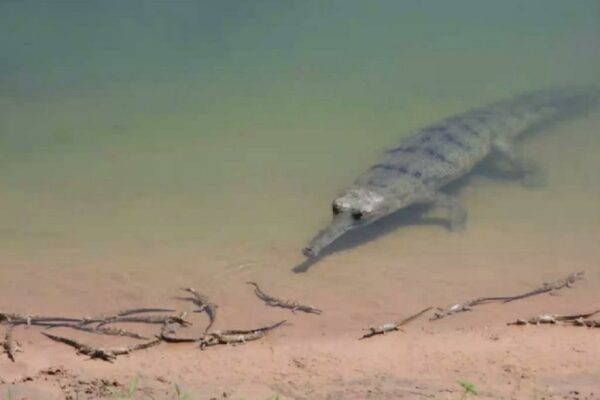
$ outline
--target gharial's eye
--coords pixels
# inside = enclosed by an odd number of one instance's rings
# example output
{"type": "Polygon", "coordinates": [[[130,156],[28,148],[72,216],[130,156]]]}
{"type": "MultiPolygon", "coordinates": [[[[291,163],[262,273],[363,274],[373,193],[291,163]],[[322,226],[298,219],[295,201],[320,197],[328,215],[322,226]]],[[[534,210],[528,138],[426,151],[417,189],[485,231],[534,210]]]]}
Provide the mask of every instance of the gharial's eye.
{"type": "Polygon", "coordinates": [[[352,212],[352,217],[356,220],[358,220],[362,219],[365,214],[364,212],[357,210],[356,210],[352,212]]]}
{"type": "Polygon", "coordinates": [[[332,205],[332,211],[334,215],[340,214],[342,210],[340,206],[338,204],[334,203],[332,205]]]}

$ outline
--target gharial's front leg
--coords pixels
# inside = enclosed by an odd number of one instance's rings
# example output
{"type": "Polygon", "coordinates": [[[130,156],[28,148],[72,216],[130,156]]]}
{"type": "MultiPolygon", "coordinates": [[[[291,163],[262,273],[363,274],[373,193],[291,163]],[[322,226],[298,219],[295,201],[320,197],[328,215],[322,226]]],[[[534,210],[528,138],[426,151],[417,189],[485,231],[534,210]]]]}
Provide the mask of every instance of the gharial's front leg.
{"type": "Polygon", "coordinates": [[[448,215],[448,226],[451,231],[459,231],[464,229],[467,217],[467,212],[457,198],[441,192],[431,192],[424,197],[422,202],[426,204],[430,204],[435,207],[447,209],[448,215]]]}
{"type": "Polygon", "coordinates": [[[524,157],[518,153],[512,141],[504,139],[495,139],[492,145],[495,154],[499,155],[504,162],[509,166],[510,170],[518,174],[521,179],[523,185],[527,187],[540,187],[545,185],[546,181],[546,177],[542,170],[535,161],[524,157]]]}
{"type": "Polygon", "coordinates": [[[452,231],[459,231],[464,229],[466,223],[467,215],[466,211],[460,202],[456,197],[452,196],[439,192],[437,192],[434,197],[433,204],[436,207],[444,208],[448,210],[449,228],[452,231]]]}

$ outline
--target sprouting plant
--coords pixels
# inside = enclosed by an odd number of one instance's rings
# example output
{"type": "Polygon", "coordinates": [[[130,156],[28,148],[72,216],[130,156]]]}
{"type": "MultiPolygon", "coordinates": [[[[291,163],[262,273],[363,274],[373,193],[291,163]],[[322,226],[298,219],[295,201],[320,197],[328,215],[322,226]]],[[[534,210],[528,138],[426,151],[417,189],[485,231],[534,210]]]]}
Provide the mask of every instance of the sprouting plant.
{"type": "Polygon", "coordinates": [[[478,395],[478,390],[475,384],[468,381],[458,381],[458,383],[463,389],[464,390],[460,399],[461,400],[465,400],[469,394],[476,396],[478,395]]]}
{"type": "Polygon", "coordinates": [[[182,392],[180,387],[178,386],[180,385],[175,384],[174,386],[176,397],[177,395],[176,400],[188,400],[189,398],[188,394],[182,392]]]}
{"type": "MultiPolygon", "coordinates": [[[[116,400],[134,400],[137,392],[137,394],[141,394],[143,391],[143,389],[139,389],[140,379],[137,375],[131,382],[127,390],[120,394],[116,394],[114,398],[116,400]]],[[[175,397],[169,397],[169,399],[176,400],[189,400],[189,394],[183,392],[181,388],[178,384],[174,384],[173,388],[174,390],[175,397]]]]}
{"type": "Polygon", "coordinates": [[[139,376],[136,376],[131,382],[127,393],[129,398],[132,398],[135,393],[137,390],[139,383],[139,376]]]}
{"type": "Polygon", "coordinates": [[[119,400],[133,400],[139,385],[139,376],[136,376],[131,382],[125,394],[118,397],[116,398],[119,400]]]}

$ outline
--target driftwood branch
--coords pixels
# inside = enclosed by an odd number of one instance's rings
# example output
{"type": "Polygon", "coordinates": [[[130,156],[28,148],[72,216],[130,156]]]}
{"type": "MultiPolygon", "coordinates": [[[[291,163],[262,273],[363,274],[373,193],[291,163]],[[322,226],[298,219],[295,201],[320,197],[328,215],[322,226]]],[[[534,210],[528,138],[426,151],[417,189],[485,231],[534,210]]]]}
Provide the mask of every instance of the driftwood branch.
{"type": "Polygon", "coordinates": [[[515,296],[513,296],[504,300],[505,303],[514,301],[541,294],[548,293],[552,293],[558,290],[565,288],[571,288],[573,284],[577,281],[584,279],[585,271],[580,271],[568,275],[566,278],[554,281],[549,283],[545,283],[540,287],[531,291],[515,296]]]}
{"type": "Polygon", "coordinates": [[[544,314],[526,319],[517,319],[516,321],[508,323],[508,325],[529,325],[552,324],[567,324],[581,326],[596,327],[596,321],[592,320],[589,320],[589,318],[599,313],[600,313],[600,309],[588,313],[567,315],[549,314],[544,314]]]}
{"type": "Polygon", "coordinates": [[[438,310],[430,320],[438,320],[450,315],[470,311],[476,306],[495,302],[506,303],[546,293],[552,293],[564,288],[570,288],[577,281],[584,279],[584,271],[569,274],[567,277],[559,280],[548,283],[544,283],[541,287],[521,294],[511,296],[485,297],[479,298],[462,303],[458,303],[446,308],[438,308],[438,310]]]}

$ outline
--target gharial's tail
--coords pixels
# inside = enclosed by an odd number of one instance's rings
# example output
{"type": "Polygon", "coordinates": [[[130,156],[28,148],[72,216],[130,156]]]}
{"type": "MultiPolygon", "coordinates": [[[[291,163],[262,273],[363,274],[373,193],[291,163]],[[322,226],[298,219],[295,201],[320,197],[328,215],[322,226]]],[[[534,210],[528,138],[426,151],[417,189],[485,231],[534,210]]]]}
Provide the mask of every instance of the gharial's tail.
{"type": "MultiPolygon", "coordinates": [[[[576,117],[586,113],[600,105],[600,87],[596,86],[569,86],[567,87],[559,87],[544,89],[526,93],[497,103],[493,105],[500,110],[506,110],[508,114],[521,119],[526,122],[522,123],[527,130],[536,131],[542,126],[546,124],[576,117]]],[[[515,134],[522,134],[525,130],[515,130],[515,134]]]]}
{"type": "Polygon", "coordinates": [[[557,116],[575,114],[587,111],[600,105],[600,86],[571,86],[569,87],[561,87],[546,89],[528,93],[520,96],[514,99],[513,104],[517,106],[521,104],[530,108],[545,109],[553,113],[557,116]]]}

